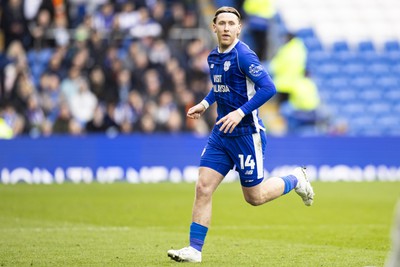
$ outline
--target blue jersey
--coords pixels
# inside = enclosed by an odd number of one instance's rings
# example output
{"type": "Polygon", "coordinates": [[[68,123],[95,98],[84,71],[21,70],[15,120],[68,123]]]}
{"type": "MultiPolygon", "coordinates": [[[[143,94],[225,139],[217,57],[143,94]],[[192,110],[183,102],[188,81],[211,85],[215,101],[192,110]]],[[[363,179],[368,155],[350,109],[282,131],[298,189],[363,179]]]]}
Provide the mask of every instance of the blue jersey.
{"type": "Polygon", "coordinates": [[[261,64],[256,54],[243,42],[238,40],[231,50],[220,53],[217,48],[211,51],[208,57],[208,61],[210,72],[210,76],[213,86],[208,96],[205,98],[210,105],[215,101],[217,102],[217,108],[218,116],[217,121],[229,113],[239,108],[246,114],[242,120],[231,133],[224,133],[218,130],[222,124],[214,126],[214,131],[218,131],[220,135],[233,136],[256,133],[261,130],[265,130],[262,120],[258,117],[258,108],[277,92],[270,77],[261,64]],[[258,98],[251,102],[250,101],[260,89],[266,92],[258,94],[258,98]]]}

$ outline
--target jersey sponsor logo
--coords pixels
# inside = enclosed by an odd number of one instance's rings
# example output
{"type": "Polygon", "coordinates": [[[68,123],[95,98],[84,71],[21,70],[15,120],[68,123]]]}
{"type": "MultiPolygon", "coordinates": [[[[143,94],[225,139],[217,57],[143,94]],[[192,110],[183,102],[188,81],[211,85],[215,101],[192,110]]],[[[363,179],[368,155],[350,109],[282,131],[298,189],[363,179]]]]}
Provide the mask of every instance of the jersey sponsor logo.
{"type": "Polygon", "coordinates": [[[225,61],[224,64],[224,71],[228,71],[231,65],[231,62],[229,61],[225,61]]]}
{"type": "Polygon", "coordinates": [[[213,75],[213,79],[215,83],[219,83],[222,82],[222,75],[213,75]]]}
{"type": "Polygon", "coordinates": [[[225,92],[230,92],[229,87],[226,85],[215,85],[213,86],[213,90],[214,92],[227,93],[225,92]]]}
{"type": "Polygon", "coordinates": [[[257,65],[251,64],[249,67],[249,72],[252,76],[257,77],[261,75],[263,71],[263,67],[261,65],[257,65]]]}

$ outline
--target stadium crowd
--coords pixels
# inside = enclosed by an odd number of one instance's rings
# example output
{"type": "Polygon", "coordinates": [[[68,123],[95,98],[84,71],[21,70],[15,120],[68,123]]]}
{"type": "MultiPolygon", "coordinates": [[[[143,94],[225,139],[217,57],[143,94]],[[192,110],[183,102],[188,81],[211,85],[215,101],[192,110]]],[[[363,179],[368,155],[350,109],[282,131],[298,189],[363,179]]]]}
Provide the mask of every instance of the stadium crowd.
{"type": "MultiPolygon", "coordinates": [[[[200,120],[187,120],[186,115],[188,108],[199,102],[208,92],[211,85],[208,75],[207,57],[214,44],[206,14],[197,0],[119,0],[115,1],[103,0],[0,0],[1,25],[0,32],[0,138],[9,138],[20,135],[47,136],[54,134],[66,134],[79,135],[99,132],[112,134],[121,133],[188,132],[207,134],[215,122],[215,112],[206,112],[200,120]]],[[[228,5],[236,7],[243,16],[242,39],[257,51],[258,56],[266,65],[275,81],[279,78],[276,66],[301,66],[301,73],[305,72],[305,61],[287,62],[293,49],[285,48],[284,41],[279,42],[279,36],[271,36],[270,31],[276,12],[272,0],[217,0],[208,2],[216,6],[228,5]]],[[[288,132],[297,133],[289,126],[295,117],[279,109],[284,103],[279,96],[268,104],[274,108],[262,107],[259,111],[271,134],[280,135],[288,132]]],[[[297,103],[293,97],[288,102],[297,103]]],[[[290,109],[296,115],[297,109],[290,109]]],[[[313,121],[310,129],[315,129],[313,121]]]]}
{"type": "Polygon", "coordinates": [[[3,0],[1,6],[2,49],[0,63],[1,82],[0,99],[0,128],[9,127],[13,136],[27,134],[34,136],[57,134],[69,134],[78,135],[97,132],[118,133],[149,132],[167,132],[190,131],[200,133],[207,133],[215,118],[206,117],[199,121],[187,120],[185,115],[188,108],[201,100],[210,89],[206,58],[210,49],[206,44],[204,38],[198,37],[179,39],[170,38],[170,32],[174,29],[199,29],[199,11],[195,1],[156,0],[152,1],[140,0],[131,1],[127,0],[111,1],[101,0],[83,1],[43,0],[30,1],[18,0],[3,0]]]}

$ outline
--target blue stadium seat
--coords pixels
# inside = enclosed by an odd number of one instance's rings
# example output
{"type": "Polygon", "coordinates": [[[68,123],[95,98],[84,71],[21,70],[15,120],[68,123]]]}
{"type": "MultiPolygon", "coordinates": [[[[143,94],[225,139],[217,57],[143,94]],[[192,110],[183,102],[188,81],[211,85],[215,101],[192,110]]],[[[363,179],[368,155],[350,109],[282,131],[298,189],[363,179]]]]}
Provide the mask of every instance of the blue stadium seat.
{"type": "Polygon", "coordinates": [[[376,121],[377,126],[386,129],[394,127],[392,126],[397,126],[397,128],[399,128],[400,122],[400,117],[397,115],[387,114],[389,115],[385,115],[378,117],[378,119],[376,121]]]}
{"type": "Polygon", "coordinates": [[[365,114],[358,116],[354,117],[349,120],[349,128],[350,126],[349,133],[352,135],[362,135],[373,136],[377,136],[382,134],[382,129],[377,128],[376,125],[376,119],[374,116],[368,115],[363,115],[365,114]]]}
{"type": "Polygon", "coordinates": [[[334,77],[334,76],[339,74],[340,70],[340,66],[338,64],[330,63],[326,63],[321,65],[320,66],[320,67],[314,71],[314,74],[321,77],[325,78],[329,78],[334,77]]]}
{"type": "Polygon", "coordinates": [[[369,87],[375,83],[375,79],[373,77],[367,76],[361,76],[361,75],[351,80],[350,81],[350,86],[355,89],[358,90],[362,90],[367,87],[369,87]]]}
{"type": "Polygon", "coordinates": [[[347,75],[350,77],[355,77],[365,73],[366,69],[366,67],[365,65],[360,63],[353,62],[345,65],[341,68],[343,74],[347,75]]]}
{"type": "Polygon", "coordinates": [[[357,48],[358,52],[364,53],[365,52],[375,52],[375,47],[372,41],[360,41],[362,42],[358,43],[357,48]]]}
{"type": "Polygon", "coordinates": [[[332,58],[330,53],[326,51],[321,51],[318,50],[314,51],[310,51],[307,56],[307,61],[310,63],[323,64],[328,63],[330,62],[332,58]]]}
{"type": "Polygon", "coordinates": [[[349,90],[348,88],[344,88],[344,90],[334,90],[336,91],[332,94],[331,99],[333,98],[333,99],[341,101],[344,103],[348,103],[357,100],[357,92],[354,90],[349,90]]]}
{"type": "Polygon", "coordinates": [[[312,37],[307,38],[303,39],[304,44],[306,47],[308,52],[317,51],[322,51],[323,49],[323,47],[321,43],[318,38],[312,37]]]}
{"type": "Polygon", "coordinates": [[[389,51],[391,52],[387,52],[384,54],[386,58],[390,64],[398,64],[400,61],[400,51],[389,51]]]}
{"type": "MultiPolygon", "coordinates": [[[[400,104],[400,87],[393,87],[393,88],[386,90],[383,95],[385,100],[389,102],[398,103],[400,104]]],[[[400,110],[399,111],[400,113],[400,110]]]]}
{"type": "Polygon", "coordinates": [[[383,91],[378,88],[374,87],[370,86],[372,87],[367,87],[363,90],[358,92],[358,98],[361,100],[365,101],[366,103],[370,103],[375,101],[379,101],[383,99],[383,91]]]}
{"type": "Polygon", "coordinates": [[[384,75],[377,79],[376,79],[375,83],[377,86],[382,88],[383,90],[398,87],[399,85],[399,77],[398,77],[395,75],[387,74],[389,75],[384,75]]]}
{"type": "Polygon", "coordinates": [[[302,39],[310,38],[314,38],[316,37],[313,28],[301,28],[303,29],[299,29],[296,33],[296,36],[302,39]]]}
{"type": "Polygon", "coordinates": [[[376,120],[374,116],[366,115],[362,114],[364,115],[356,116],[350,119],[350,121],[349,121],[352,126],[352,127],[359,128],[368,128],[374,126],[376,122],[376,120]]]}
{"type": "Polygon", "coordinates": [[[355,117],[361,115],[365,113],[365,106],[363,103],[354,101],[346,104],[342,103],[339,109],[340,114],[338,115],[343,115],[349,118],[355,117]]]}
{"type": "Polygon", "coordinates": [[[367,71],[370,75],[374,75],[376,77],[386,76],[390,74],[390,67],[388,64],[380,63],[373,63],[367,67],[367,71]]]}
{"type": "Polygon", "coordinates": [[[392,104],[385,101],[375,101],[366,106],[366,112],[368,113],[378,115],[376,116],[390,115],[392,110],[392,104]]]}
{"type": "Polygon", "coordinates": [[[388,52],[395,51],[400,51],[400,45],[398,41],[396,40],[389,40],[384,43],[384,51],[388,52]]]}
{"type": "Polygon", "coordinates": [[[393,114],[397,114],[400,118],[400,103],[398,102],[394,103],[392,105],[392,110],[393,114]]]}
{"type": "Polygon", "coordinates": [[[349,44],[345,41],[337,41],[332,44],[332,52],[336,53],[337,52],[350,51],[350,49],[349,44]]]}
{"type": "Polygon", "coordinates": [[[400,75],[400,62],[399,62],[395,64],[393,64],[390,66],[391,72],[397,74],[395,75],[400,75]]]}
{"type": "Polygon", "coordinates": [[[363,63],[363,61],[357,53],[353,51],[339,51],[341,52],[332,53],[332,59],[338,61],[336,62],[340,62],[342,64],[348,64],[352,63],[356,64],[359,63],[363,63]]]}
{"type": "Polygon", "coordinates": [[[338,75],[333,77],[327,81],[329,85],[332,89],[333,90],[345,89],[349,88],[349,80],[347,77],[343,76],[340,76],[338,75]]]}

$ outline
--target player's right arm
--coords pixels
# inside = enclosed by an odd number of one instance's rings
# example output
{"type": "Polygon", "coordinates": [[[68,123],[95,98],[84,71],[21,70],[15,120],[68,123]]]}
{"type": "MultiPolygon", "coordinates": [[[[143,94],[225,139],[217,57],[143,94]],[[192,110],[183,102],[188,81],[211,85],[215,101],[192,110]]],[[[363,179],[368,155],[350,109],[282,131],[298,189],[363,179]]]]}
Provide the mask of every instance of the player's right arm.
{"type": "Polygon", "coordinates": [[[207,96],[199,103],[196,105],[190,108],[187,113],[187,117],[191,118],[192,119],[196,119],[200,118],[207,108],[215,102],[215,99],[213,89],[211,89],[207,96]]]}

